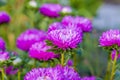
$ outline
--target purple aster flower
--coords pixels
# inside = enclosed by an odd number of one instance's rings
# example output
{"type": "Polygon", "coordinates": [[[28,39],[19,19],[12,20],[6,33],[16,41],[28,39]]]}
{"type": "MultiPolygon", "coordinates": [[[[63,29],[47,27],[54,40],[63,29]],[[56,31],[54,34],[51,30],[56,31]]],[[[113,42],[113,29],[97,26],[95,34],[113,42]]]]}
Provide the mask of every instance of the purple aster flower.
{"type": "Polygon", "coordinates": [[[77,73],[74,69],[67,66],[63,67],[61,66],[57,66],[53,68],[49,67],[50,68],[39,68],[33,69],[25,75],[24,80],[81,80],[81,79],[77,73]]]}
{"type": "MultiPolygon", "coordinates": [[[[116,50],[113,50],[111,54],[112,61],[113,59],[114,61],[116,54],[116,50]]],[[[120,52],[117,57],[117,59],[120,59],[120,52]]]]}
{"type": "Polygon", "coordinates": [[[15,43],[17,43],[17,47],[22,50],[27,51],[28,51],[32,44],[33,44],[37,42],[42,41],[46,39],[46,33],[43,31],[35,29],[29,29],[24,32],[17,38],[17,42],[15,43]]]}
{"type": "Polygon", "coordinates": [[[102,46],[106,47],[116,45],[120,46],[120,31],[118,30],[109,30],[105,32],[103,32],[102,37],[101,35],[99,41],[100,45],[101,46],[102,46]]]}
{"type": "Polygon", "coordinates": [[[46,45],[46,43],[42,41],[40,42],[38,42],[32,45],[29,50],[29,55],[31,58],[35,58],[39,60],[43,60],[46,61],[53,58],[57,57],[57,55],[52,52],[48,52],[47,50],[52,48],[51,47],[46,45]]]}
{"type": "Polygon", "coordinates": [[[5,41],[1,38],[0,39],[0,50],[4,50],[3,51],[7,48],[6,47],[5,41]]]}
{"type": "Polygon", "coordinates": [[[43,4],[40,8],[39,10],[40,12],[41,13],[46,16],[53,17],[59,17],[60,16],[59,12],[61,11],[62,7],[60,4],[46,3],[47,4],[43,4]]]}
{"type": "Polygon", "coordinates": [[[62,19],[62,24],[65,25],[73,24],[77,26],[75,27],[81,28],[83,32],[90,32],[92,29],[92,25],[91,21],[87,18],[76,16],[78,17],[66,16],[62,19]]]}
{"type": "Polygon", "coordinates": [[[66,14],[67,13],[71,13],[72,12],[72,8],[69,6],[64,6],[61,11],[61,12],[66,14]]]}
{"type": "Polygon", "coordinates": [[[6,12],[2,11],[0,11],[0,24],[7,23],[11,22],[10,21],[10,17],[6,12]]]}
{"type": "Polygon", "coordinates": [[[82,32],[77,32],[76,30],[72,29],[59,29],[57,30],[53,30],[48,33],[48,40],[52,41],[54,45],[58,46],[60,48],[65,49],[72,48],[76,48],[78,44],[82,41],[82,32]]]}
{"type": "Polygon", "coordinates": [[[90,76],[92,77],[85,77],[80,80],[96,80],[96,77],[94,76],[90,76]]]}
{"type": "Polygon", "coordinates": [[[0,51],[0,62],[2,62],[8,60],[9,58],[10,57],[8,52],[0,51]]]}
{"type": "Polygon", "coordinates": [[[9,75],[13,75],[17,73],[18,71],[18,69],[14,69],[14,67],[12,66],[8,66],[10,67],[6,67],[5,70],[6,74],[9,75]]]}

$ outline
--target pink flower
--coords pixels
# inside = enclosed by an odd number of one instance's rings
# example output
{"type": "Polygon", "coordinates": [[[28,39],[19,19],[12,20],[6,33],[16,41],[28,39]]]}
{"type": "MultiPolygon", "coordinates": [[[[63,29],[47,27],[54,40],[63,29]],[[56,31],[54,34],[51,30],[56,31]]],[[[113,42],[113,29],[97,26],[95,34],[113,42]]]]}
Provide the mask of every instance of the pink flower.
{"type": "Polygon", "coordinates": [[[47,3],[45,4],[44,4],[40,7],[39,12],[44,15],[46,16],[53,17],[59,17],[60,16],[59,12],[61,11],[62,7],[60,4],[47,3]]]}
{"type": "Polygon", "coordinates": [[[52,52],[46,51],[49,49],[51,49],[51,47],[46,45],[46,43],[44,42],[38,42],[34,44],[30,47],[29,54],[29,55],[31,58],[35,58],[39,60],[48,61],[46,60],[52,59],[58,57],[57,55],[52,52]]]}
{"type": "Polygon", "coordinates": [[[21,34],[20,35],[17,39],[17,42],[16,43],[18,48],[25,51],[28,51],[32,44],[36,43],[37,42],[42,41],[46,39],[46,33],[43,31],[35,29],[29,29],[27,30],[21,34]]]}
{"type": "Polygon", "coordinates": [[[6,12],[2,11],[0,11],[0,24],[7,23],[11,22],[10,21],[10,17],[6,12]]]}
{"type": "Polygon", "coordinates": [[[92,29],[92,23],[88,18],[77,16],[76,17],[70,16],[65,16],[62,20],[62,24],[66,26],[72,25],[76,25],[76,27],[81,28],[83,32],[90,32],[92,29]]]}
{"type": "Polygon", "coordinates": [[[57,30],[53,30],[48,33],[48,40],[52,41],[54,45],[58,46],[60,48],[65,49],[72,48],[76,48],[79,43],[82,42],[82,32],[77,32],[76,30],[72,29],[59,29],[57,30]]]}
{"type": "Polygon", "coordinates": [[[102,37],[101,35],[99,40],[100,46],[102,46],[106,47],[115,45],[120,46],[120,31],[118,30],[109,30],[105,32],[103,32],[102,37]]]}
{"type": "Polygon", "coordinates": [[[66,66],[63,67],[59,65],[58,66],[51,68],[53,67],[45,68],[39,68],[33,69],[25,75],[24,80],[81,80],[80,76],[79,75],[73,68],[66,66]]]}

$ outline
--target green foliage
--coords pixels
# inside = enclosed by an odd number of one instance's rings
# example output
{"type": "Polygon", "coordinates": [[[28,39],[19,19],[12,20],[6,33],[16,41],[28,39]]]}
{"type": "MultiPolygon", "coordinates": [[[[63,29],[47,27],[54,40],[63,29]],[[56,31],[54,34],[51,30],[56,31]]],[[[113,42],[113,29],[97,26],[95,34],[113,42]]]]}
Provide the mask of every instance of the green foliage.
{"type": "Polygon", "coordinates": [[[90,17],[90,18],[96,15],[96,12],[102,2],[102,0],[70,0],[70,5],[74,8],[75,14],[83,16],[90,17]]]}

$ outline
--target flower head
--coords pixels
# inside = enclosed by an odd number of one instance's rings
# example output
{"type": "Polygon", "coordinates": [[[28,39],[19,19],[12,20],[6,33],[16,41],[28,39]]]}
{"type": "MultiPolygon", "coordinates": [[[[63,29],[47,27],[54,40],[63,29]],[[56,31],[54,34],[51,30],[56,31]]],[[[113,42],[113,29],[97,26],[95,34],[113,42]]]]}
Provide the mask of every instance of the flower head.
{"type": "Polygon", "coordinates": [[[105,32],[103,32],[103,33],[99,40],[100,46],[107,47],[115,45],[120,46],[120,31],[118,30],[109,30],[105,32]]]}
{"type": "Polygon", "coordinates": [[[57,29],[59,30],[54,30],[49,32],[48,35],[48,40],[52,41],[54,45],[58,46],[60,48],[65,49],[72,48],[76,48],[78,44],[82,41],[82,31],[81,33],[76,31],[77,30],[71,29],[57,29]]]}
{"type": "Polygon", "coordinates": [[[61,66],[57,66],[53,68],[49,67],[50,68],[39,68],[33,69],[25,75],[24,80],[45,80],[43,79],[48,80],[81,80],[81,79],[77,73],[77,71],[76,73],[74,69],[67,66],[63,67],[61,66]]]}
{"type": "Polygon", "coordinates": [[[60,4],[46,3],[47,4],[43,4],[40,8],[39,10],[40,12],[41,13],[46,16],[53,17],[59,17],[59,12],[61,11],[62,7],[60,4]]]}
{"type": "Polygon", "coordinates": [[[29,55],[31,58],[35,58],[39,60],[44,60],[44,61],[57,57],[57,55],[52,52],[50,52],[46,51],[52,47],[48,46],[47,46],[45,42],[41,41],[42,42],[38,42],[34,44],[30,47],[29,54],[29,55]]]}
{"type": "Polygon", "coordinates": [[[10,57],[8,52],[0,51],[0,62],[2,62],[8,60],[9,58],[10,57]]]}
{"type": "Polygon", "coordinates": [[[6,12],[2,11],[0,11],[0,24],[7,23],[11,22],[10,21],[10,17],[6,12]]]}
{"type": "Polygon", "coordinates": [[[1,38],[0,39],[0,50],[4,50],[3,51],[7,48],[6,47],[5,41],[1,38]]]}
{"type": "Polygon", "coordinates": [[[17,47],[22,50],[27,51],[28,51],[32,44],[36,43],[37,42],[42,41],[46,39],[46,33],[43,31],[35,29],[29,29],[27,30],[20,35],[17,39],[17,47]]]}
{"type": "Polygon", "coordinates": [[[62,20],[62,24],[65,25],[67,25],[72,24],[73,26],[73,24],[77,26],[75,27],[81,28],[83,32],[90,32],[92,29],[92,25],[91,21],[87,18],[82,17],[78,16],[76,17],[70,16],[65,16],[62,20]]]}

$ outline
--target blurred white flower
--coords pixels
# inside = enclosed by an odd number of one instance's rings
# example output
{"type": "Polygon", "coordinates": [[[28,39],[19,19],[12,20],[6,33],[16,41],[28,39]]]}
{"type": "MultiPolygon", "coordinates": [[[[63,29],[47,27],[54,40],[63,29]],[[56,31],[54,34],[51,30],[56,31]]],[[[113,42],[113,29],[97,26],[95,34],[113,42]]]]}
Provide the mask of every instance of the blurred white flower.
{"type": "Polygon", "coordinates": [[[33,7],[37,7],[37,4],[35,0],[31,0],[29,3],[30,6],[33,7]]]}
{"type": "Polygon", "coordinates": [[[16,58],[13,62],[14,65],[16,65],[22,62],[22,59],[20,58],[16,58]]]}

